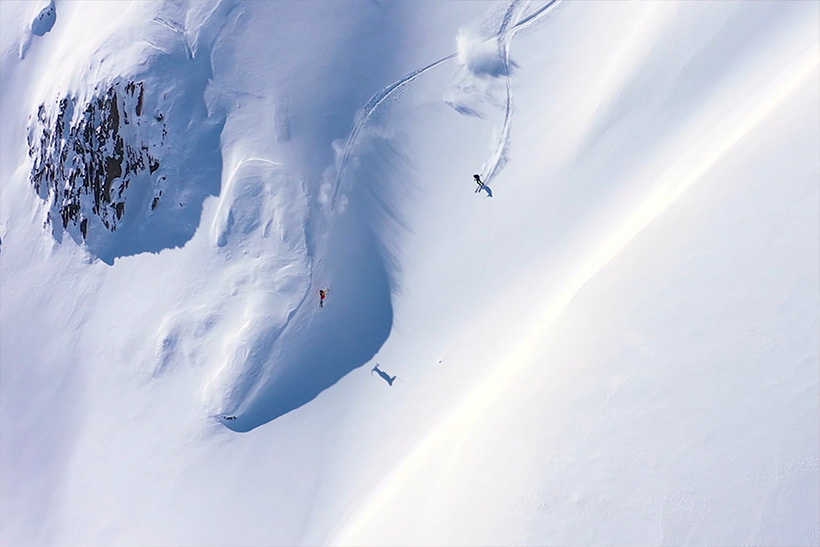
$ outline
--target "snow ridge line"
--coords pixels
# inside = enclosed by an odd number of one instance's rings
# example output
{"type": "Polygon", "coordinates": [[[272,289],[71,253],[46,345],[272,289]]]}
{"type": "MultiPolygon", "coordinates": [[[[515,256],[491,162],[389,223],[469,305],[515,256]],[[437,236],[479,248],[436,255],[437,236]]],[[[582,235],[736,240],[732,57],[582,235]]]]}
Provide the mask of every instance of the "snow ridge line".
{"type": "MultiPolygon", "coordinates": [[[[499,43],[499,54],[502,59],[504,71],[506,92],[505,115],[497,146],[488,163],[482,166],[481,172],[484,174],[485,182],[489,183],[507,162],[511,130],[513,106],[512,88],[510,74],[510,46],[513,38],[517,32],[528,27],[549,14],[550,9],[561,0],[551,0],[531,14],[519,20],[508,29],[510,22],[519,10],[515,9],[520,5],[520,0],[513,0],[506,12],[498,31],[495,36],[499,43]]],[[[525,11],[529,4],[527,3],[521,11],[525,11]]]]}
{"type": "Polygon", "coordinates": [[[339,164],[334,183],[334,189],[331,202],[331,211],[335,206],[336,200],[339,192],[344,174],[351,155],[353,147],[360,131],[375,111],[390,95],[403,86],[410,83],[423,73],[455,57],[457,53],[453,53],[407,75],[387,86],[372,96],[362,108],[347,140],[342,158],[339,164]]]}

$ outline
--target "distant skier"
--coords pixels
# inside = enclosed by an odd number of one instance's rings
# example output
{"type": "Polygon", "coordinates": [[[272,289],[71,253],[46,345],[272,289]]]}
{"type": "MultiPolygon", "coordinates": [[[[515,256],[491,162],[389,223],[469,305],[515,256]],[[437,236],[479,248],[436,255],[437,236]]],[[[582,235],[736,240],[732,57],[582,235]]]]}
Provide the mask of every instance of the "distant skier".
{"type": "Polygon", "coordinates": [[[319,307],[322,308],[324,307],[324,301],[330,289],[329,288],[327,289],[319,289],[318,293],[320,297],[319,307]]]}
{"type": "Polygon", "coordinates": [[[477,184],[478,185],[476,191],[475,189],[475,193],[479,193],[484,187],[485,186],[483,182],[481,180],[479,174],[474,174],[474,179],[477,184]]]}
{"type": "Polygon", "coordinates": [[[379,368],[378,362],[375,367],[371,371],[371,376],[374,371],[382,378],[391,386],[396,377],[395,375],[391,377],[386,373],[379,368]]]}

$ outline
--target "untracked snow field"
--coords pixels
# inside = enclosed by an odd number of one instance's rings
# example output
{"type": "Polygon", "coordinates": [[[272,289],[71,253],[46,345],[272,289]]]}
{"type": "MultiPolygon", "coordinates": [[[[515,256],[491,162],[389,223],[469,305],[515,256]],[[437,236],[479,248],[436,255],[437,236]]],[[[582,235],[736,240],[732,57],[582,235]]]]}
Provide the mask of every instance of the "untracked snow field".
{"type": "Polygon", "coordinates": [[[812,2],[427,1],[54,1],[0,2],[0,543],[7,545],[820,545],[820,3],[812,2]],[[318,290],[330,289],[321,308],[318,290]]]}

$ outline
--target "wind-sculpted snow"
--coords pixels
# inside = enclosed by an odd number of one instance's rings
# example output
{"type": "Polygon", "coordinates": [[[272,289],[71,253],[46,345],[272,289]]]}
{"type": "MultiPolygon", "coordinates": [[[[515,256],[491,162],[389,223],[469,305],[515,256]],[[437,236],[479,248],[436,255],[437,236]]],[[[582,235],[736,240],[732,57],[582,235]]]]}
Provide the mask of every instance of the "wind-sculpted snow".
{"type": "Polygon", "coordinates": [[[277,368],[289,365],[275,353],[278,340],[288,331],[295,316],[305,301],[311,288],[312,264],[308,255],[305,228],[308,218],[307,196],[302,185],[275,162],[257,158],[242,161],[227,181],[212,228],[213,240],[225,261],[226,277],[237,288],[230,297],[241,302],[241,321],[239,330],[222,343],[224,363],[210,382],[205,397],[207,404],[235,415],[251,391],[256,388],[267,367],[277,368]],[[251,261],[236,260],[244,255],[250,256],[251,261]]]}
{"type": "MultiPolygon", "coordinates": [[[[334,131],[342,131],[340,112],[355,113],[362,91],[354,86],[348,89],[357,101],[334,89],[341,83],[335,78],[294,102],[287,92],[288,86],[297,85],[301,78],[329,77],[327,71],[307,61],[288,66],[289,57],[276,50],[267,55],[254,53],[251,59],[235,59],[230,43],[215,52],[215,78],[249,78],[250,93],[235,93],[233,89],[221,89],[212,95],[214,108],[228,112],[222,146],[226,168],[217,207],[208,231],[220,274],[211,297],[223,311],[215,329],[225,334],[208,342],[192,334],[202,322],[199,310],[208,308],[203,299],[188,303],[189,313],[169,316],[157,334],[155,357],[159,361],[153,368],[164,372],[184,358],[184,348],[207,342],[215,348],[207,360],[214,363],[202,393],[206,416],[238,416],[222,423],[236,431],[248,431],[304,405],[371,358],[387,337],[393,321],[387,271],[367,218],[330,209],[322,198],[329,165],[318,163],[319,159],[333,160],[334,131]],[[243,72],[253,65],[263,78],[282,82],[256,90],[258,75],[243,72]],[[268,119],[245,118],[245,112],[254,113],[261,103],[270,105],[268,119]],[[318,289],[332,287],[326,308],[318,309],[318,289]],[[325,93],[335,107],[316,113],[325,93]],[[281,71],[292,76],[281,79],[281,71]]],[[[242,36],[256,25],[270,32],[300,10],[292,3],[270,12],[267,22],[250,17],[260,5],[240,6],[229,19],[236,36],[242,36]]],[[[355,17],[348,23],[338,20],[334,32],[345,33],[343,24],[362,25],[355,17]]],[[[349,63],[363,60],[352,47],[346,54],[349,63]]],[[[361,206],[359,198],[348,201],[353,209],[361,206]]],[[[347,189],[348,197],[358,193],[355,185],[347,189]]],[[[374,74],[385,69],[375,63],[374,74]]],[[[321,13],[327,8],[313,4],[321,13]]],[[[252,45],[264,49],[264,42],[252,45]]]]}
{"type": "MultiPolygon", "coordinates": [[[[236,415],[239,419],[223,422],[236,431],[248,431],[309,402],[349,372],[369,360],[387,336],[392,320],[387,274],[369,230],[356,217],[347,216],[336,224],[325,254],[317,258],[308,242],[309,196],[297,176],[272,160],[252,158],[242,161],[227,181],[212,228],[212,239],[225,261],[225,278],[236,287],[230,297],[233,307],[239,306],[240,327],[222,342],[222,363],[208,382],[203,398],[206,406],[213,415],[236,415]],[[325,309],[318,308],[318,288],[327,288],[330,279],[332,291],[325,309]]],[[[175,345],[174,338],[162,337],[160,356],[175,345]]]]}

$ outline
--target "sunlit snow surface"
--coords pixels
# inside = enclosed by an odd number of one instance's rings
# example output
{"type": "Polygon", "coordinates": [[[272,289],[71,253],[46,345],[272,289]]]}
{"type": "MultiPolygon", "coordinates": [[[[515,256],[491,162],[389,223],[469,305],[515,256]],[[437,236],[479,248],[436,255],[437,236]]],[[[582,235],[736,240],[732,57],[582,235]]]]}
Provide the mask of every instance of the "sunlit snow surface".
{"type": "Polygon", "coordinates": [[[763,544],[820,544],[820,5],[814,2],[472,2],[0,2],[0,542],[7,545],[763,544]],[[157,160],[126,184],[113,133],[88,131],[80,145],[42,131],[81,129],[83,109],[112,86],[120,95],[128,82],[143,84],[145,98],[117,96],[118,136],[157,160]],[[34,191],[35,157],[50,157],[66,179],[103,181],[84,193],[63,187],[34,191]],[[32,153],[31,134],[56,147],[51,156],[32,153]],[[65,126],[56,121],[64,98],[76,106],[65,126]],[[324,309],[316,291],[330,287],[324,309]],[[40,104],[50,122],[37,126],[40,104]],[[488,184],[477,194],[474,172],[488,184]]]}

